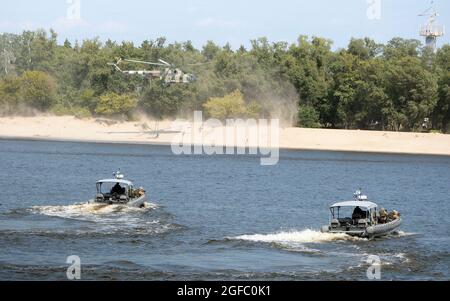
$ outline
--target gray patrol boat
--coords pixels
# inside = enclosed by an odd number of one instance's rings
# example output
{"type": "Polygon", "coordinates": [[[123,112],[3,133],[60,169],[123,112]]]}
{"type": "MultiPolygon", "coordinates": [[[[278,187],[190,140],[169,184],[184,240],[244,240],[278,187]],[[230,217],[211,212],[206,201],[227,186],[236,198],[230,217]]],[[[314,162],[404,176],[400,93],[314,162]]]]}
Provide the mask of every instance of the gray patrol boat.
{"type": "Polygon", "coordinates": [[[397,230],[402,225],[402,220],[399,213],[396,211],[389,213],[384,209],[378,210],[378,204],[368,201],[367,196],[363,195],[360,189],[354,193],[354,200],[352,201],[341,202],[334,204],[330,207],[331,216],[329,225],[323,226],[321,231],[325,233],[342,233],[357,237],[370,238],[385,236],[397,230]]]}
{"type": "Polygon", "coordinates": [[[147,196],[145,191],[142,187],[136,189],[131,181],[125,179],[123,174],[119,171],[113,174],[114,178],[97,181],[96,185],[97,189],[97,193],[95,199],[91,200],[91,203],[103,204],[112,205],[126,205],[134,207],[145,207],[145,203],[147,202],[147,196]]]}

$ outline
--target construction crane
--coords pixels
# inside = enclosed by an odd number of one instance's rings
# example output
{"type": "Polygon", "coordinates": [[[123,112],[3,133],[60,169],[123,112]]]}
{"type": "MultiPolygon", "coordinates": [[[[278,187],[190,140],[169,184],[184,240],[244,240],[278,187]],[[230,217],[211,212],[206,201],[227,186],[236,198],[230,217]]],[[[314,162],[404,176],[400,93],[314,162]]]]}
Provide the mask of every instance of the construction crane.
{"type": "Polygon", "coordinates": [[[434,1],[431,1],[431,7],[418,16],[424,17],[428,17],[427,23],[421,26],[420,31],[420,35],[424,37],[426,42],[426,46],[429,47],[435,51],[437,46],[437,38],[444,36],[445,32],[444,26],[435,23],[437,18],[439,14],[434,5],[434,1]]]}

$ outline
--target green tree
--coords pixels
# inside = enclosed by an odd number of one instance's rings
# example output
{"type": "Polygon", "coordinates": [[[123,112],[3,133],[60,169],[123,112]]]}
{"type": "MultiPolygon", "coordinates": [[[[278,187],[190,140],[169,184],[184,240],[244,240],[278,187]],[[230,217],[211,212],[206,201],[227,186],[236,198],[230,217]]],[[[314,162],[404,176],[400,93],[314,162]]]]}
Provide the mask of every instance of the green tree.
{"type": "Polygon", "coordinates": [[[299,111],[299,121],[298,125],[301,127],[308,128],[319,128],[320,126],[319,118],[319,114],[316,110],[316,109],[310,106],[300,106],[299,111]]]}
{"type": "Polygon", "coordinates": [[[434,123],[435,127],[442,129],[445,133],[449,131],[450,117],[450,45],[445,45],[440,49],[438,51],[436,57],[436,71],[438,78],[438,82],[439,86],[438,91],[438,102],[433,114],[434,123]]]}
{"type": "Polygon", "coordinates": [[[23,103],[33,108],[43,111],[47,110],[54,104],[56,96],[56,83],[54,79],[46,73],[39,71],[26,71],[20,79],[21,90],[20,91],[20,96],[23,103]]]}
{"type": "Polygon", "coordinates": [[[315,37],[311,40],[306,36],[300,36],[297,44],[291,45],[285,55],[281,56],[281,65],[283,69],[283,73],[286,74],[288,80],[294,85],[301,100],[301,105],[310,106],[314,108],[319,113],[322,123],[326,124],[332,120],[331,103],[328,96],[332,78],[330,70],[330,63],[333,56],[331,50],[331,41],[315,37]]]}
{"type": "Polygon", "coordinates": [[[449,132],[450,128],[449,129],[450,117],[450,72],[447,71],[446,74],[442,75],[439,82],[439,99],[436,112],[438,113],[438,117],[437,117],[440,122],[440,128],[445,132],[449,132]]]}
{"type": "Polygon", "coordinates": [[[335,126],[343,125],[347,129],[353,127],[356,120],[356,114],[361,111],[363,104],[357,94],[358,92],[358,88],[363,84],[361,75],[358,71],[360,61],[357,57],[344,51],[342,51],[331,65],[331,69],[334,75],[334,83],[331,96],[333,112],[331,122],[335,126]]]}
{"type": "Polygon", "coordinates": [[[119,95],[115,93],[111,92],[104,95],[100,96],[99,101],[95,110],[96,113],[100,115],[109,116],[127,115],[131,113],[135,109],[137,105],[137,101],[133,95],[119,95]]]}
{"type": "Polygon", "coordinates": [[[386,88],[387,84],[386,79],[386,69],[385,62],[380,58],[366,60],[360,64],[358,72],[359,72],[361,80],[357,88],[357,97],[362,104],[360,112],[358,112],[356,117],[357,127],[363,129],[378,129],[385,130],[389,123],[393,105],[391,100],[386,93],[386,88]]]}
{"type": "MultiPolygon", "coordinates": [[[[67,114],[88,116],[98,110],[113,115],[121,109],[107,107],[117,102],[104,100],[107,95],[128,95],[137,100],[137,107],[156,117],[164,118],[203,109],[203,105],[212,99],[219,99],[237,90],[241,91],[246,116],[278,117],[287,120],[298,116],[300,126],[372,129],[405,130],[414,130],[420,127],[424,118],[432,117],[434,128],[446,131],[450,124],[449,105],[449,45],[445,45],[435,53],[422,46],[420,41],[395,38],[382,46],[371,39],[351,39],[347,48],[332,52],[332,41],[323,38],[302,36],[293,45],[282,41],[272,42],[264,37],[253,40],[248,50],[243,47],[234,52],[229,43],[222,48],[210,40],[198,51],[190,41],[168,43],[164,37],[145,41],[138,45],[128,41],[120,42],[109,40],[102,44],[97,38],[71,44],[67,39],[63,45],[57,45],[57,34],[53,31],[35,30],[16,34],[0,33],[0,98],[2,112],[19,112],[19,107],[30,107],[67,114]],[[184,71],[195,74],[199,81],[186,85],[166,85],[159,79],[124,75],[107,64],[119,58],[128,58],[156,62],[161,59],[171,62],[184,71]],[[28,72],[40,72],[39,75],[28,72]]],[[[124,62],[121,66],[126,70],[134,69],[163,70],[156,66],[146,66],[124,62]]]]}
{"type": "Polygon", "coordinates": [[[384,52],[383,54],[386,59],[397,59],[407,57],[416,57],[419,55],[421,43],[419,40],[411,39],[393,38],[395,39],[390,40],[384,48],[384,52]]]}
{"type": "MultiPolygon", "coordinates": [[[[238,90],[235,91],[223,97],[215,97],[211,98],[203,105],[208,115],[208,116],[222,120],[229,118],[241,118],[248,117],[248,113],[249,111],[245,102],[243,94],[238,90]]],[[[250,110],[252,115],[256,113],[252,110],[256,109],[252,106],[250,110]]]]}
{"type": "Polygon", "coordinates": [[[13,109],[17,108],[20,101],[20,94],[21,84],[19,79],[10,77],[0,80],[0,114],[7,115],[13,113],[18,113],[13,109]]]}
{"type": "Polygon", "coordinates": [[[197,91],[195,86],[174,85],[166,86],[162,86],[161,82],[157,81],[153,81],[152,83],[145,87],[140,98],[139,103],[140,107],[153,117],[159,118],[174,117],[184,108],[191,105],[195,105],[195,99],[197,91]]]}
{"type": "Polygon", "coordinates": [[[395,129],[398,130],[404,129],[409,130],[415,130],[420,126],[424,119],[430,117],[437,103],[437,95],[438,89],[437,80],[435,76],[424,68],[419,59],[415,57],[405,57],[391,62],[387,75],[387,93],[393,102],[393,107],[395,111],[392,122],[395,129]]]}
{"type": "Polygon", "coordinates": [[[347,51],[351,54],[358,57],[363,60],[367,60],[371,58],[373,58],[380,54],[382,50],[381,45],[377,44],[374,40],[368,38],[362,39],[354,39],[352,38],[348,46],[348,50],[347,51]]]}
{"type": "Polygon", "coordinates": [[[3,51],[0,51],[0,74],[2,74],[6,76],[15,74],[15,65],[16,57],[15,57],[13,52],[9,50],[3,49],[3,51]]]}

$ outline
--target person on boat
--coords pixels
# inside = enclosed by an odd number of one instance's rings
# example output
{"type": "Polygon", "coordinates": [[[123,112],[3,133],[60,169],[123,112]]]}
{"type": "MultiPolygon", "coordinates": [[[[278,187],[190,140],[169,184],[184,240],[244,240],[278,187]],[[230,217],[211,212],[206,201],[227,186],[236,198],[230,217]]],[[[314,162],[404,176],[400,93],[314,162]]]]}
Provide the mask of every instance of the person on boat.
{"type": "Polygon", "coordinates": [[[130,190],[130,195],[133,199],[134,198],[138,197],[138,190],[133,188],[133,189],[130,190]]]}
{"type": "Polygon", "coordinates": [[[355,220],[364,218],[365,214],[365,210],[364,212],[359,206],[355,208],[352,215],[352,219],[354,219],[355,220]]]}
{"type": "Polygon", "coordinates": [[[138,193],[139,197],[145,195],[145,191],[143,187],[141,187],[138,189],[138,193]]]}
{"type": "Polygon", "coordinates": [[[381,207],[379,214],[379,223],[382,224],[387,223],[388,215],[388,213],[386,209],[382,208],[381,207]]]}
{"type": "Polygon", "coordinates": [[[394,210],[388,214],[388,219],[389,221],[393,221],[399,219],[400,217],[400,215],[398,211],[394,210]]]}
{"type": "Polygon", "coordinates": [[[378,225],[378,220],[376,211],[372,211],[370,216],[371,222],[371,223],[376,225],[377,223],[378,225]]]}
{"type": "Polygon", "coordinates": [[[123,189],[120,185],[119,183],[116,183],[114,187],[111,190],[111,194],[123,194],[123,189]]]}

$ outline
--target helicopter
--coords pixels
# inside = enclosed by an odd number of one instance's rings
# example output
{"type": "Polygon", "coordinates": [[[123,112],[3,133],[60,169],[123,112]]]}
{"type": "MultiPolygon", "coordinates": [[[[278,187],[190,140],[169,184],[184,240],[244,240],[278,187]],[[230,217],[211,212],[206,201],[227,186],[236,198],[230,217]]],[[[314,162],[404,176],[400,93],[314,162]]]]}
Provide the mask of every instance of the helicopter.
{"type": "Polygon", "coordinates": [[[117,71],[127,75],[137,75],[150,78],[158,78],[163,81],[166,85],[177,84],[187,84],[195,82],[198,79],[195,75],[184,72],[173,64],[171,64],[161,59],[158,59],[158,63],[129,59],[124,59],[120,58],[116,63],[108,63],[109,66],[114,66],[117,71]],[[161,67],[164,69],[160,70],[123,70],[118,66],[123,62],[125,62],[138,64],[142,64],[161,67]]]}

